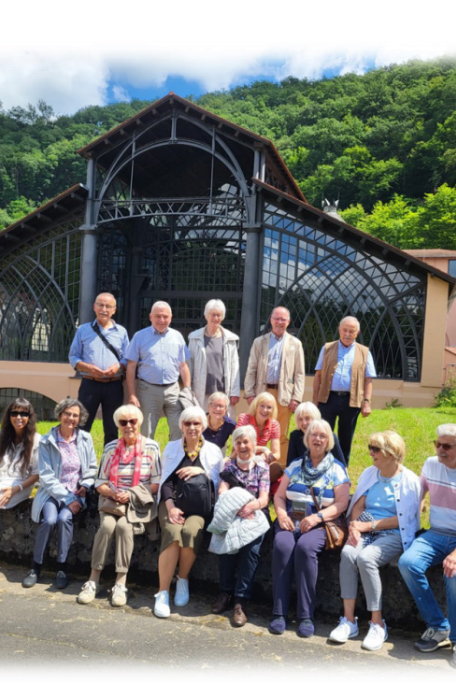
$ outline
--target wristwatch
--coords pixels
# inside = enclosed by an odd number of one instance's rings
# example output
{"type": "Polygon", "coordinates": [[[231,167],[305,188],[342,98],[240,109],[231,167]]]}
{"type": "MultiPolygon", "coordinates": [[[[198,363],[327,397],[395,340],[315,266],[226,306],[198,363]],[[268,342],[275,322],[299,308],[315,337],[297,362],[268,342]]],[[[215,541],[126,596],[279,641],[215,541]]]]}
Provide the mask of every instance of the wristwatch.
{"type": "Polygon", "coordinates": [[[370,404],[371,402],[371,400],[366,398],[364,398],[363,400],[363,404],[365,402],[370,404]]]}
{"type": "Polygon", "coordinates": [[[372,520],[371,525],[372,530],[374,531],[376,527],[376,521],[374,520],[372,520]]]}
{"type": "Polygon", "coordinates": [[[321,511],[320,510],[317,514],[317,515],[321,520],[323,523],[324,521],[323,515],[321,511]]]}

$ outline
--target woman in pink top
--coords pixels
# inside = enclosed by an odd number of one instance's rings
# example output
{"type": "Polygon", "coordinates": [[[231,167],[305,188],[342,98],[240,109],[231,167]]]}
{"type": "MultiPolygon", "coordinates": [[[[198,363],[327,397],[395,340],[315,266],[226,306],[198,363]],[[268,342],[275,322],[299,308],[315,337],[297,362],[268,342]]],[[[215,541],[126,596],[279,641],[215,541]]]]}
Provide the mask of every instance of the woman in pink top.
{"type": "Polygon", "coordinates": [[[248,413],[243,413],[239,415],[236,427],[251,425],[254,427],[257,434],[257,444],[255,453],[263,458],[270,466],[270,474],[271,482],[273,482],[281,475],[282,470],[278,462],[280,458],[280,426],[277,420],[277,406],[276,401],[273,395],[267,392],[261,392],[250,404],[248,413]]]}

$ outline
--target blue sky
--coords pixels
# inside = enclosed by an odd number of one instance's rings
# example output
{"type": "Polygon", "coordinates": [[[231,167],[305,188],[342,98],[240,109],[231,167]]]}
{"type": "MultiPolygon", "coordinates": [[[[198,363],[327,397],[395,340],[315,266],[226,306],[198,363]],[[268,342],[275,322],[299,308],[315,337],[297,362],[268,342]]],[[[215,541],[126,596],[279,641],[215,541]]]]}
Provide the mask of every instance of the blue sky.
{"type": "Polygon", "coordinates": [[[173,91],[182,96],[226,89],[261,79],[279,81],[288,76],[312,79],[348,72],[363,73],[369,69],[413,59],[429,59],[456,53],[454,34],[456,3],[434,0],[431,8],[419,7],[414,0],[346,0],[342,3],[332,0],[316,3],[305,0],[291,0],[283,7],[278,3],[267,5],[256,0],[235,0],[215,6],[212,0],[175,0],[171,3],[136,3],[131,9],[91,0],[78,0],[78,5],[64,12],[60,0],[43,0],[39,3],[9,3],[2,11],[2,40],[0,44],[0,99],[5,109],[43,99],[58,113],[73,113],[81,107],[137,98],[151,100],[173,91]]]}

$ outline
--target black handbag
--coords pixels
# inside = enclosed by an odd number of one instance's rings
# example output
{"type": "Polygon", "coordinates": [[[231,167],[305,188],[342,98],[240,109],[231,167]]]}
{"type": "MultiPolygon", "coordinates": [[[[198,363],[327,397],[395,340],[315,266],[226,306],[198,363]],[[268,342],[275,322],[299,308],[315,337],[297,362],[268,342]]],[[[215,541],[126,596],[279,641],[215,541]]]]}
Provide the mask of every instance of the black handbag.
{"type": "Polygon", "coordinates": [[[206,518],[212,515],[215,502],[215,494],[212,480],[205,474],[200,473],[187,480],[179,479],[176,488],[176,495],[175,506],[179,509],[187,516],[196,515],[206,518]]]}

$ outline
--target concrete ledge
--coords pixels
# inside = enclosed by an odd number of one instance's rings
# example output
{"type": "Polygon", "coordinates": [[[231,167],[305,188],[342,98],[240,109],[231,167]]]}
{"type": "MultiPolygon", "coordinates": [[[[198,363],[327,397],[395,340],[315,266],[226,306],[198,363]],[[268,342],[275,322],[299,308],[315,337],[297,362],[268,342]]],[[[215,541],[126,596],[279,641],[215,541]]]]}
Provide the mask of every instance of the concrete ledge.
{"type": "MultiPolygon", "coordinates": [[[[29,500],[9,510],[0,511],[0,559],[30,568],[37,525],[30,520],[31,501],[29,500]]],[[[388,565],[382,571],[384,598],[383,612],[388,625],[405,627],[420,632],[424,627],[415,605],[396,566],[388,565]]],[[[341,613],[342,605],[339,586],[339,557],[337,553],[324,553],[320,558],[317,591],[317,611],[336,620],[341,613]]],[[[75,523],[74,536],[68,559],[69,572],[83,578],[89,575],[93,540],[99,525],[98,513],[93,517],[88,513],[83,513],[75,523]]],[[[146,586],[159,583],[157,569],[160,541],[151,541],[142,535],[135,538],[135,546],[129,573],[129,581],[146,586]]],[[[215,595],[218,591],[218,557],[206,550],[211,536],[207,534],[200,554],[192,570],[192,583],[196,588],[215,595]]],[[[268,531],[262,546],[260,563],[255,582],[255,600],[272,608],[272,531],[268,531]]],[[[440,604],[445,607],[446,599],[441,567],[431,568],[428,575],[431,585],[440,604]]],[[[45,568],[55,570],[56,540],[53,534],[45,561],[45,568]]],[[[360,585],[357,606],[357,615],[364,619],[368,617],[363,592],[360,585]]],[[[114,544],[102,577],[114,576],[114,544]]],[[[292,613],[294,604],[292,599],[292,613]]]]}

